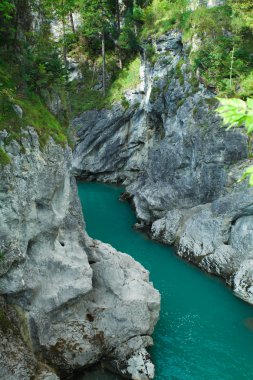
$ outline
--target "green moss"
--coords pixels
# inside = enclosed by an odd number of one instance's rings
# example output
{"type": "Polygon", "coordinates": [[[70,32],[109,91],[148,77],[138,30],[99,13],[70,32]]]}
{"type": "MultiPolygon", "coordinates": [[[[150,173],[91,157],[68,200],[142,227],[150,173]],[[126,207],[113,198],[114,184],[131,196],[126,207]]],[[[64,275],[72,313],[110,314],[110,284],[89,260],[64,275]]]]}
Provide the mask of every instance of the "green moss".
{"type": "Polygon", "coordinates": [[[159,87],[153,87],[151,92],[150,99],[151,102],[154,102],[157,98],[161,91],[159,87]]]}
{"type": "Polygon", "coordinates": [[[178,101],[177,104],[177,109],[181,107],[184,103],[185,99],[182,99],[178,101]]]}
{"type": "Polygon", "coordinates": [[[20,325],[19,327],[20,333],[24,341],[28,347],[32,349],[32,341],[30,333],[29,326],[27,319],[26,313],[21,307],[17,305],[12,305],[13,309],[14,309],[18,316],[20,325]]]}
{"type": "Polygon", "coordinates": [[[199,81],[198,81],[194,72],[192,72],[191,75],[188,80],[194,92],[197,92],[199,88],[199,81]]]}
{"type": "MultiPolygon", "coordinates": [[[[11,162],[10,158],[7,153],[3,150],[4,149],[0,147],[0,165],[4,166],[7,165],[11,162]]],[[[0,260],[1,258],[1,251],[0,253],[0,260]]]]}
{"type": "Polygon", "coordinates": [[[4,310],[0,308],[0,327],[3,331],[5,333],[9,330],[13,330],[13,327],[11,322],[8,318],[6,314],[5,310],[4,310]]]}
{"type": "Polygon", "coordinates": [[[126,109],[128,109],[130,105],[129,101],[126,99],[127,98],[123,96],[121,102],[122,106],[126,109]]]}
{"type": "Polygon", "coordinates": [[[181,60],[177,63],[176,69],[175,67],[175,72],[176,76],[179,80],[180,85],[183,86],[184,84],[184,76],[182,71],[182,67],[184,63],[185,63],[183,59],[179,59],[181,60]]]}
{"type": "Polygon", "coordinates": [[[209,98],[205,99],[205,103],[207,104],[209,108],[214,108],[214,107],[216,108],[219,104],[218,100],[217,99],[213,97],[214,98],[209,98]]]}
{"type": "Polygon", "coordinates": [[[195,107],[192,112],[193,116],[195,117],[196,116],[198,112],[198,108],[196,107],[195,107]]]}
{"type": "Polygon", "coordinates": [[[137,101],[138,102],[135,102],[133,106],[135,110],[139,108],[141,103],[137,101]]]}
{"type": "Polygon", "coordinates": [[[160,58],[160,63],[164,65],[168,65],[170,63],[171,59],[165,54],[160,58]]]}
{"type": "Polygon", "coordinates": [[[145,55],[147,60],[154,66],[157,61],[159,57],[159,56],[156,52],[155,48],[152,43],[149,43],[144,46],[145,51],[145,55]]]}

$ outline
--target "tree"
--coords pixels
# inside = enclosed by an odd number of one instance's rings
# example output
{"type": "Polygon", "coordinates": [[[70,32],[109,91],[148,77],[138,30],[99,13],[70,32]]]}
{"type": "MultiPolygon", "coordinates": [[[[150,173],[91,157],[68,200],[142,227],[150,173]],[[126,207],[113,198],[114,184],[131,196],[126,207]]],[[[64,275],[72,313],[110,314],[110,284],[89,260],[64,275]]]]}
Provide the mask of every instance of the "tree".
{"type": "Polygon", "coordinates": [[[7,45],[10,38],[11,38],[13,30],[11,28],[11,22],[15,12],[15,6],[12,0],[5,0],[0,3],[0,32],[1,36],[0,41],[0,45],[7,45]]]}
{"type": "MultiPolygon", "coordinates": [[[[0,4],[0,13],[2,21],[11,20],[13,16],[13,12],[15,8],[15,6],[12,0],[2,0],[2,2],[0,4]]],[[[2,31],[2,26],[1,29],[2,31]]]]}
{"type": "Polygon", "coordinates": [[[81,10],[83,18],[83,32],[84,36],[91,38],[99,38],[101,45],[101,50],[103,65],[102,75],[103,79],[103,92],[105,96],[106,88],[106,35],[110,34],[114,27],[114,19],[110,2],[107,0],[92,0],[94,1],[86,0],[81,1],[82,6],[81,10]]]}
{"type": "Polygon", "coordinates": [[[41,0],[40,5],[47,18],[55,18],[61,22],[62,26],[62,51],[65,67],[67,67],[67,40],[66,36],[67,24],[67,20],[69,19],[71,26],[73,34],[76,34],[73,17],[73,12],[78,8],[80,1],[76,0],[41,0]]]}

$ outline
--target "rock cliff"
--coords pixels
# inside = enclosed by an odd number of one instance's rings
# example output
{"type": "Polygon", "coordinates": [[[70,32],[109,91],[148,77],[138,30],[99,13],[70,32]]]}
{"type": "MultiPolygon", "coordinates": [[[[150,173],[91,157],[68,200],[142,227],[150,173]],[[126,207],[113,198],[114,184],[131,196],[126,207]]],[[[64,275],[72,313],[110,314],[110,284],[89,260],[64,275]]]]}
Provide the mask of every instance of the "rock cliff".
{"type": "Polygon", "coordinates": [[[125,93],[130,105],[126,110],[121,104],[115,104],[111,110],[89,111],[76,118],[73,122],[73,127],[76,133],[76,145],[73,161],[73,167],[76,174],[84,179],[123,183],[129,196],[132,200],[140,225],[150,228],[153,238],[176,246],[178,254],[195,263],[207,271],[224,277],[237,295],[247,301],[253,304],[253,245],[252,232],[253,208],[253,189],[248,189],[246,183],[238,184],[237,182],[248,163],[248,146],[247,137],[239,130],[226,131],[221,125],[221,121],[215,111],[217,103],[213,89],[206,87],[201,77],[193,71],[189,57],[189,46],[183,44],[180,32],[172,31],[152,42],[156,52],[152,64],[143,51],[140,86],[136,90],[125,93]]]}
{"type": "Polygon", "coordinates": [[[110,246],[94,240],[86,235],[74,179],[70,173],[71,152],[69,148],[56,145],[51,138],[43,150],[40,149],[38,137],[32,128],[22,132],[20,144],[15,141],[9,142],[7,133],[1,131],[0,144],[11,158],[11,163],[1,167],[0,181],[0,282],[0,379],[27,380],[32,378],[52,380],[68,376],[93,364],[103,360],[106,366],[127,378],[141,379],[151,379],[154,375],[154,367],[146,350],[152,343],[151,335],[159,315],[160,296],[149,281],[149,274],[143,267],[127,255],[116,251],[110,246]]]}

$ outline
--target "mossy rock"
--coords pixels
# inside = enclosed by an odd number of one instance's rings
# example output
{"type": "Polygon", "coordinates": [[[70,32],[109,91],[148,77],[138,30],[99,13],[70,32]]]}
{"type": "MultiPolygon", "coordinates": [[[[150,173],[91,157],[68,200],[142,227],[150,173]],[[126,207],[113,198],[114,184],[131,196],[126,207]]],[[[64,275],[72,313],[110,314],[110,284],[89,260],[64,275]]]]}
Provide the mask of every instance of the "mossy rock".
{"type": "Polygon", "coordinates": [[[5,333],[10,330],[13,330],[13,326],[11,322],[8,318],[6,314],[5,309],[4,311],[1,307],[0,310],[0,327],[4,333],[5,333]]]}
{"type": "MultiPolygon", "coordinates": [[[[7,153],[5,152],[3,148],[0,147],[0,164],[1,166],[5,166],[9,164],[10,164],[11,160],[7,153]]],[[[1,256],[0,254],[0,258],[1,260],[1,256]]]]}

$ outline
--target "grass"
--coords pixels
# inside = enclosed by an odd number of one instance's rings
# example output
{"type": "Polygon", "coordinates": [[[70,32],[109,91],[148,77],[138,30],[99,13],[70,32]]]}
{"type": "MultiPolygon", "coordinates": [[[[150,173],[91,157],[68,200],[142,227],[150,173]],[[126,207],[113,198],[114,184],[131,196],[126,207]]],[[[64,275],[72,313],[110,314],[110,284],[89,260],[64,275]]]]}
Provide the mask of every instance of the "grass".
{"type": "Polygon", "coordinates": [[[178,0],[174,1],[166,0],[153,0],[149,6],[145,8],[144,15],[144,25],[142,33],[142,38],[145,39],[150,36],[159,36],[167,32],[171,29],[177,28],[183,23],[189,12],[187,10],[187,0],[178,0]]]}
{"type": "Polygon", "coordinates": [[[177,64],[176,69],[175,67],[175,72],[176,76],[179,80],[179,82],[181,86],[184,85],[184,76],[182,71],[182,67],[184,63],[184,61],[182,58],[177,64]]]}
{"type": "MultiPolygon", "coordinates": [[[[21,130],[31,126],[38,132],[41,148],[45,145],[50,136],[58,143],[64,145],[67,143],[67,130],[57,120],[42,101],[38,94],[33,93],[26,90],[17,90],[17,83],[20,83],[20,78],[18,78],[18,72],[16,71],[10,73],[9,67],[6,63],[0,62],[0,130],[7,130],[8,134],[7,142],[16,139],[18,142],[22,136],[21,130]],[[13,106],[16,104],[20,106],[23,111],[23,117],[21,118],[15,111],[13,106]]],[[[3,165],[9,163],[7,154],[2,150],[0,153],[0,161],[3,165]]]]}
{"type": "Polygon", "coordinates": [[[38,133],[41,145],[44,146],[48,140],[49,137],[52,137],[56,143],[64,145],[67,141],[66,132],[57,120],[53,115],[42,102],[38,96],[34,94],[30,94],[27,98],[17,98],[16,103],[23,109],[24,115],[22,120],[24,125],[28,125],[33,126],[38,133]]]}
{"type": "MultiPolygon", "coordinates": [[[[194,10],[190,10],[186,0],[153,0],[144,10],[144,23],[141,38],[144,42],[151,37],[154,39],[163,34],[176,29],[182,31],[182,38],[184,43],[188,42],[191,46],[191,40],[195,37],[199,38],[201,43],[196,50],[189,49],[188,53],[194,73],[198,69],[201,77],[206,85],[213,87],[220,96],[237,96],[244,99],[253,96],[253,58],[252,54],[253,32],[253,26],[252,22],[246,25],[243,18],[238,17],[235,9],[239,7],[242,14],[241,16],[247,16],[247,12],[244,8],[230,2],[223,5],[210,8],[203,6],[199,6],[194,10]],[[231,54],[232,49],[234,49],[233,76],[233,82],[231,87],[230,78],[231,54]]],[[[147,55],[151,63],[157,59],[156,55],[152,48],[147,45],[147,55]]],[[[177,69],[178,78],[181,85],[184,81],[182,75],[177,69]]],[[[194,82],[194,88],[199,87],[194,82]]]]}
{"type": "MultiPolygon", "coordinates": [[[[11,162],[10,158],[7,153],[3,150],[4,149],[0,147],[0,165],[3,166],[7,165],[11,162]]],[[[2,257],[2,256],[0,251],[0,261],[2,257]]]]}
{"type": "Polygon", "coordinates": [[[124,68],[118,72],[114,80],[110,84],[107,90],[105,98],[102,93],[102,92],[93,88],[96,82],[96,78],[92,78],[91,72],[85,71],[83,81],[86,85],[84,87],[80,87],[78,82],[73,82],[70,89],[71,95],[70,97],[72,114],[75,116],[83,112],[93,109],[99,110],[105,108],[110,108],[116,102],[121,102],[124,108],[128,108],[129,104],[124,95],[126,91],[136,88],[140,82],[140,77],[139,75],[141,62],[139,57],[137,57],[124,68]]]}
{"type": "Polygon", "coordinates": [[[119,74],[117,78],[112,84],[109,89],[107,96],[108,102],[113,103],[121,100],[126,90],[130,90],[136,88],[140,82],[140,68],[141,62],[139,56],[132,61],[129,65],[119,72],[119,74]]]}

